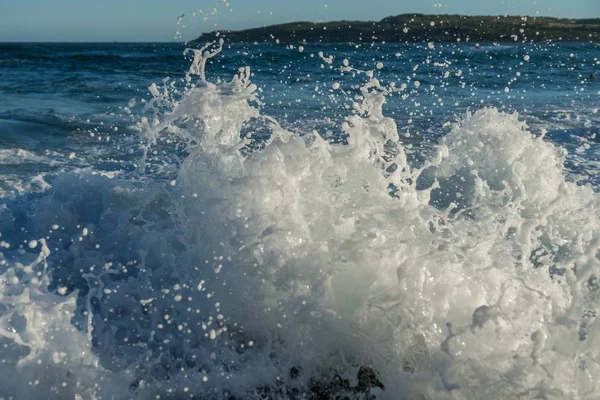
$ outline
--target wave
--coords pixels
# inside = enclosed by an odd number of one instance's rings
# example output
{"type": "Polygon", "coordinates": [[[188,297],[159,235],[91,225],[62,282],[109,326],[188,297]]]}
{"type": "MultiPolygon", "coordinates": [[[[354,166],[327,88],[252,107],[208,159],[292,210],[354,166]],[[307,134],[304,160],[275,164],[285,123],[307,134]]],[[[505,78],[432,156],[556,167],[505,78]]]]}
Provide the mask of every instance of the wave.
{"type": "Polygon", "coordinates": [[[209,82],[205,77],[205,63],[220,52],[222,44],[196,51],[184,91],[153,84],[147,112],[137,126],[147,146],[140,170],[161,162],[165,148],[186,148],[173,180],[168,183],[145,174],[125,178],[103,176],[94,171],[59,174],[45,194],[25,194],[7,201],[0,214],[1,326],[3,364],[0,387],[5,396],[60,398],[217,398],[366,398],[399,399],[550,398],[593,399],[600,388],[598,304],[599,197],[591,188],[565,180],[565,152],[530,131],[519,115],[486,108],[465,115],[418,167],[410,164],[399,141],[396,123],[382,112],[386,98],[400,89],[379,82],[375,71],[357,71],[347,64],[338,68],[360,74],[365,80],[341,128],[346,143],[330,143],[317,134],[290,132],[262,111],[249,68],[241,68],[231,81],[209,82]],[[247,124],[261,127],[248,132],[247,124]]]}

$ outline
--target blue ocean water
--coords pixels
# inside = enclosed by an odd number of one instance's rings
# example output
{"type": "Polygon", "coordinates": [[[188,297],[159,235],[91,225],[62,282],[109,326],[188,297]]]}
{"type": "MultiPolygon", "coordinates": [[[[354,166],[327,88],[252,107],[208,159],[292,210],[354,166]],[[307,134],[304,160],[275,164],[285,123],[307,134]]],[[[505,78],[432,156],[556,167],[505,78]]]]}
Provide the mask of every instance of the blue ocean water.
{"type": "Polygon", "coordinates": [[[225,44],[220,52],[200,53],[201,70],[183,44],[33,43],[0,43],[0,336],[2,365],[0,396],[16,398],[216,398],[354,398],[424,399],[595,398],[600,380],[599,305],[600,165],[600,47],[593,43],[496,43],[225,44]]]}
{"type": "MultiPolygon", "coordinates": [[[[377,74],[383,82],[421,82],[418,90],[410,83],[411,97],[392,96],[387,100],[386,111],[396,120],[401,131],[410,134],[409,142],[436,141],[449,131],[443,125],[460,118],[467,110],[491,106],[502,110],[519,112],[536,133],[546,129],[548,139],[571,150],[577,161],[570,161],[568,167],[595,184],[596,158],[593,144],[600,115],[597,111],[600,81],[589,78],[600,70],[600,51],[596,44],[577,43],[516,44],[468,43],[438,43],[431,49],[427,43],[411,44],[331,44],[305,45],[303,53],[282,44],[231,44],[213,61],[209,73],[212,79],[226,79],[241,66],[250,66],[253,73],[252,81],[260,87],[264,113],[275,116],[284,125],[304,133],[316,129],[323,135],[337,135],[347,104],[339,95],[332,96],[328,90],[333,82],[340,81],[343,89],[350,93],[356,93],[362,80],[325,67],[317,53],[322,52],[340,59],[347,58],[357,67],[374,68],[377,59],[385,64],[377,74]],[[590,149],[580,149],[583,141],[592,141],[590,149]]],[[[5,152],[27,150],[41,158],[6,159],[3,163],[3,173],[16,177],[31,177],[31,173],[88,166],[109,171],[132,168],[135,158],[117,144],[122,140],[135,140],[130,128],[141,113],[142,99],[149,97],[148,86],[165,78],[180,83],[189,64],[189,57],[183,57],[183,44],[28,44],[1,44],[0,116],[2,125],[2,147],[5,152]],[[131,99],[136,101],[129,114],[123,111],[131,99]],[[78,156],[73,160],[67,159],[71,151],[78,156]],[[105,145],[106,137],[113,141],[105,145]]]]}

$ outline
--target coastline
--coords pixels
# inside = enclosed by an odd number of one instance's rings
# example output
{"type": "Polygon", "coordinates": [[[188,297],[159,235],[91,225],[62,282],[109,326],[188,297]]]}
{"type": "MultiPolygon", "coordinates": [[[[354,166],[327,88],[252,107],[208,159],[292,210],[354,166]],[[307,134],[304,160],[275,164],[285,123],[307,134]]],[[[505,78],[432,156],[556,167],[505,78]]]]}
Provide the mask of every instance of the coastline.
{"type": "Polygon", "coordinates": [[[495,42],[525,42],[572,41],[577,42],[600,41],[600,18],[584,19],[564,19],[549,17],[509,16],[483,16],[403,14],[385,18],[380,21],[294,22],[236,31],[230,30],[218,30],[205,33],[191,42],[213,40],[219,36],[231,42],[275,42],[292,43],[337,42],[421,42],[425,41],[450,42],[486,41],[495,42]]]}

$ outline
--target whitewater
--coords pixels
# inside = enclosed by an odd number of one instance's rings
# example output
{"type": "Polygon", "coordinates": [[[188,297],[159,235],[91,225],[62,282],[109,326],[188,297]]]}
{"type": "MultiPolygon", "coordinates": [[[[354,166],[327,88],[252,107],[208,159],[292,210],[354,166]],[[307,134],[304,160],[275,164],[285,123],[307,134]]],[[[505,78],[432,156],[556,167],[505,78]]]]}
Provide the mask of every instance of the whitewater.
{"type": "MultiPolygon", "coordinates": [[[[483,106],[462,112],[457,120],[448,116],[448,133],[414,155],[404,130],[386,111],[387,100],[407,95],[421,85],[417,79],[398,84],[379,77],[387,62],[376,60],[365,67],[323,52],[310,61],[338,75],[335,82],[322,89],[330,101],[343,97],[344,114],[335,133],[287,128],[279,117],[268,114],[250,67],[242,65],[226,79],[211,79],[211,62],[222,55],[223,40],[187,51],[192,63],[183,79],[152,83],[142,109],[131,113],[132,129],[141,142],[134,169],[125,173],[101,172],[84,164],[58,173],[49,183],[40,176],[17,194],[4,194],[0,206],[0,393],[3,398],[107,399],[353,399],[596,399],[600,390],[600,324],[597,319],[600,296],[600,198],[592,185],[567,170],[568,151],[546,138],[544,129],[534,131],[519,112],[483,106]],[[355,87],[344,83],[347,77],[360,81],[355,87]]],[[[42,162],[46,156],[56,168],[78,157],[1,150],[2,163],[42,162]]]]}

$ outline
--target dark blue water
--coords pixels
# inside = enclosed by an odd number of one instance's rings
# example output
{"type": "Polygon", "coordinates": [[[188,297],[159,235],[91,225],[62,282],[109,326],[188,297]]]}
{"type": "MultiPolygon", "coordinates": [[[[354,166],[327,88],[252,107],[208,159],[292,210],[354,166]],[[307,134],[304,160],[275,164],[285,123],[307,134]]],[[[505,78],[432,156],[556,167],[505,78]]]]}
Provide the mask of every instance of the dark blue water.
{"type": "MultiPolygon", "coordinates": [[[[410,133],[410,142],[422,146],[428,141],[436,141],[448,131],[443,125],[452,122],[469,109],[493,106],[502,110],[519,112],[535,132],[548,131],[547,138],[574,152],[579,148],[577,167],[570,161],[569,167],[595,182],[596,135],[598,129],[600,81],[589,78],[600,70],[600,50],[596,44],[561,43],[498,45],[490,43],[435,44],[432,48],[423,44],[364,44],[358,47],[344,44],[306,44],[303,52],[282,44],[262,45],[232,44],[208,64],[208,79],[227,79],[241,66],[250,66],[253,72],[252,80],[260,87],[264,111],[292,129],[309,132],[315,129],[324,136],[336,136],[348,103],[339,92],[331,93],[332,82],[338,82],[347,93],[356,92],[365,76],[342,75],[319,59],[318,52],[334,56],[338,62],[345,58],[356,68],[373,69],[380,60],[384,65],[377,75],[384,82],[406,83],[409,89],[388,99],[385,112],[396,119],[401,133],[410,133]],[[581,140],[590,142],[590,148],[581,148],[581,140]],[[414,81],[421,82],[417,89],[414,81]]],[[[135,168],[131,143],[136,141],[130,128],[139,118],[143,104],[140,100],[149,98],[148,86],[165,78],[180,85],[190,60],[182,55],[186,46],[179,44],[0,44],[0,144],[4,153],[0,168],[2,173],[18,181],[34,174],[71,168],[92,167],[110,171],[135,168]],[[19,158],[7,156],[18,149],[26,150],[40,157],[36,160],[30,156],[19,158]],[[131,98],[136,104],[125,112],[131,98]]],[[[11,187],[2,187],[3,192],[11,192],[11,187]]]]}

